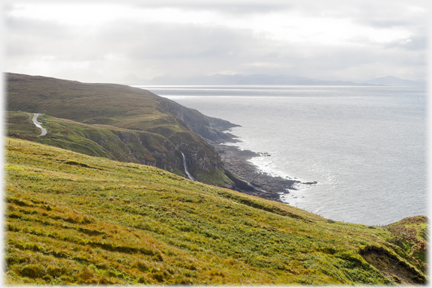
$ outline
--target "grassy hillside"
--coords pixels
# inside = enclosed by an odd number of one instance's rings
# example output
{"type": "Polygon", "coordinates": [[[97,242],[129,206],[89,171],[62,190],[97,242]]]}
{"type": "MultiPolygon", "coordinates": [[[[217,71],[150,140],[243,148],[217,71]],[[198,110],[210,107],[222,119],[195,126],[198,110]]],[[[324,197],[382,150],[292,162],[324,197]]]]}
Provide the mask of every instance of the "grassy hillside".
{"type": "Polygon", "coordinates": [[[420,284],[426,281],[424,258],[426,221],[424,217],[409,218],[388,227],[376,227],[332,221],[290,206],[242,194],[234,191],[194,182],[154,167],[114,161],[104,158],[92,157],[51,146],[7,137],[6,143],[6,280],[8,284],[155,284],[317,284],[420,284]],[[403,229],[410,230],[410,237],[404,237],[403,229]],[[417,242],[416,248],[409,241],[417,242]]]}
{"type": "Polygon", "coordinates": [[[103,157],[124,162],[141,163],[154,166],[158,166],[158,162],[163,165],[164,158],[158,157],[158,153],[162,154],[166,157],[169,157],[169,162],[174,163],[172,167],[167,167],[167,170],[183,175],[182,171],[175,168],[182,167],[182,163],[175,153],[170,153],[170,150],[176,152],[173,146],[162,145],[166,138],[158,134],[144,131],[139,131],[119,128],[107,125],[90,125],[66,119],[58,118],[47,115],[40,116],[38,120],[43,122],[43,126],[48,130],[48,134],[43,137],[37,137],[40,133],[40,129],[35,126],[32,121],[33,114],[24,112],[7,112],[6,117],[8,124],[8,135],[62,148],[92,156],[103,157]]]}
{"type": "Polygon", "coordinates": [[[171,100],[161,97],[146,90],[115,84],[91,84],[39,76],[32,76],[20,74],[6,73],[7,84],[7,111],[20,111],[44,113],[55,117],[68,119],[79,122],[91,124],[101,124],[110,125],[121,128],[150,131],[164,131],[163,135],[167,137],[178,131],[193,131],[211,140],[228,137],[219,130],[226,128],[237,126],[227,121],[206,116],[195,110],[184,107],[171,100]]]}
{"type": "Polygon", "coordinates": [[[234,125],[226,121],[205,116],[197,111],[186,108],[170,100],[158,96],[148,91],[123,85],[107,84],[88,84],[51,78],[7,73],[7,108],[9,112],[7,132],[9,136],[22,138],[63,148],[93,156],[99,156],[120,161],[141,163],[155,166],[184,176],[181,152],[185,153],[191,174],[199,181],[210,184],[234,188],[234,182],[228,178],[219,155],[202,137],[213,140],[223,140],[230,136],[221,131],[234,125]],[[37,138],[39,130],[32,126],[31,113],[45,113],[40,119],[48,130],[47,136],[37,138]]]}

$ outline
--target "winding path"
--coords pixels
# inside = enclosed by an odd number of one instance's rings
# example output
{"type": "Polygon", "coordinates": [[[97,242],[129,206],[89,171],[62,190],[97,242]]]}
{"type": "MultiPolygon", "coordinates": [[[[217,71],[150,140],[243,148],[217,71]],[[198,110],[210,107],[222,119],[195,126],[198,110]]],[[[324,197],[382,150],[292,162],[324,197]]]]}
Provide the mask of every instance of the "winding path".
{"type": "Polygon", "coordinates": [[[37,136],[39,137],[40,136],[45,136],[47,134],[47,130],[40,125],[43,123],[38,122],[37,119],[41,114],[42,116],[42,113],[34,113],[33,119],[32,120],[35,125],[42,130],[42,131],[41,135],[37,136]]]}

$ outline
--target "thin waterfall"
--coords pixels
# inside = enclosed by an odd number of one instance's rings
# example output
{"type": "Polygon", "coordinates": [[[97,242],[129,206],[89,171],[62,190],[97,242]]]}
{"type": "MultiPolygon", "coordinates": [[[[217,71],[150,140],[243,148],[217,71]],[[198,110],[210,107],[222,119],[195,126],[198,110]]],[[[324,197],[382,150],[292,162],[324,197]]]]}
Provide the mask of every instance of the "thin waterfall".
{"type": "Polygon", "coordinates": [[[186,158],[184,154],[183,154],[184,153],[180,151],[181,155],[182,153],[183,160],[184,169],[186,174],[187,174],[188,178],[194,181],[196,181],[196,180],[189,172],[187,168],[186,158]]]}

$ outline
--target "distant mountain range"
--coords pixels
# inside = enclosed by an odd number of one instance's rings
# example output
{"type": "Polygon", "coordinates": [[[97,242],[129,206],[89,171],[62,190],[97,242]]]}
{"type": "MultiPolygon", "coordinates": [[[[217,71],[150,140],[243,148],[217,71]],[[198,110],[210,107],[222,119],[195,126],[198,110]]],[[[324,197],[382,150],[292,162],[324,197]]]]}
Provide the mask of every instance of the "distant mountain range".
{"type": "Polygon", "coordinates": [[[392,76],[388,76],[386,77],[382,77],[370,80],[365,82],[367,84],[371,84],[389,86],[425,86],[426,84],[427,83],[402,79],[392,76]]]}
{"type": "Polygon", "coordinates": [[[141,81],[138,83],[138,78],[134,77],[126,81],[135,83],[128,83],[130,84],[142,84],[165,85],[325,85],[348,86],[425,86],[425,82],[419,82],[408,80],[406,80],[391,76],[383,77],[370,80],[363,82],[324,80],[320,80],[311,78],[285,75],[272,75],[258,74],[246,75],[236,74],[232,75],[218,74],[207,76],[181,77],[168,76],[168,75],[154,78],[148,81],[141,81]]]}

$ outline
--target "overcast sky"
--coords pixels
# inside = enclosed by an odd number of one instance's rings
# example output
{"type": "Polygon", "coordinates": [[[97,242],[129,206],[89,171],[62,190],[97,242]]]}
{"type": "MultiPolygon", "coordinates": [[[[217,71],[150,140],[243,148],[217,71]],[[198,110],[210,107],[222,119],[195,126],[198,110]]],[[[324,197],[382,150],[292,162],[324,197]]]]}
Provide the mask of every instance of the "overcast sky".
{"type": "Polygon", "coordinates": [[[353,0],[277,1],[273,0],[245,1],[204,0],[198,1],[166,0],[138,1],[65,1],[13,0],[4,5],[6,40],[5,71],[34,75],[41,75],[87,82],[102,82],[127,83],[164,75],[189,76],[220,74],[282,74],[332,80],[337,79],[362,81],[390,75],[411,80],[425,80],[427,69],[427,29],[430,6],[426,0],[386,1],[353,0]]]}

